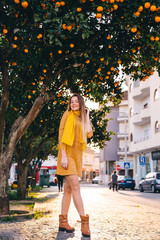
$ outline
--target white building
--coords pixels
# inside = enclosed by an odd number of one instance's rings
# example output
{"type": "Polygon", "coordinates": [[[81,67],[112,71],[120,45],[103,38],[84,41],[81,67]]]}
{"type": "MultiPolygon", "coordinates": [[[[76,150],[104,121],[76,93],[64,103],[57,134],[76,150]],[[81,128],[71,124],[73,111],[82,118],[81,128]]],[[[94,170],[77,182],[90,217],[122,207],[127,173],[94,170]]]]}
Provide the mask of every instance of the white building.
{"type": "Polygon", "coordinates": [[[126,91],[122,100],[118,107],[115,107],[111,104],[110,103],[111,113],[107,114],[107,118],[111,118],[113,120],[109,120],[107,131],[112,131],[116,133],[112,137],[112,138],[107,144],[100,152],[100,179],[103,184],[107,184],[110,180],[110,177],[113,171],[113,170],[117,169],[118,164],[120,169],[120,170],[116,172],[120,175],[129,175],[134,178],[134,163],[133,165],[134,155],[129,152],[128,131],[128,92],[126,91]]]}
{"type": "Polygon", "coordinates": [[[128,97],[129,103],[129,151],[136,155],[134,162],[135,167],[136,181],[138,187],[139,180],[146,175],[149,171],[160,171],[160,78],[156,72],[145,81],[131,81],[128,76],[127,80],[129,91],[128,97]]]}
{"type": "Polygon", "coordinates": [[[95,176],[99,174],[99,154],[94,151],[96,150],[89,148],[91,147],[86,147],[88,148],[84,151],[83,156],[82,174],[82,180],[92,180],[95,176]]]}

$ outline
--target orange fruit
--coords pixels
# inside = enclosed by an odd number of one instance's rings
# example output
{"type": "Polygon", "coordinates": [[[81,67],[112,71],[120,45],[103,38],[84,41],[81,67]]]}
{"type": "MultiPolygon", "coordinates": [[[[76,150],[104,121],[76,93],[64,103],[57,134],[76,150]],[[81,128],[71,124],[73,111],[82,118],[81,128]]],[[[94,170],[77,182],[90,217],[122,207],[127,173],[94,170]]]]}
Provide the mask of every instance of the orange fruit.
{"type": "Polygon", "coordinates": [[[104,77],[107,79],[109,79],[109,76],[104,77]]]}
{"type": "Polygon", "coordinates": [[[155,16],[155,20],[156,22],[160,22],[160,16],[155,16]]]}
{"type": "Polygon", "coordinates": [[[8,30],[4,28],[3,31],[4,34],[7,34],[8,32],[8,30]]]}
{"type": "Polygon", "coordinates": [[[17,36],[14,36],[14,40],[17,40],[18,39],[17,36]]]}
{"type": "Polygon", "coordinates": [[[36,91],[37,90],[33,90],[32,93],[34,94],[36,91]]]}
{"type": "Polygon", "coordinates": [[[55,8],[57,8],[61,6],[60,2],[56,2],[55,4],[55,8]]]}
{"type": "Polygon", "coordinates": [[[13,109],[16,111],[19,109],[15,108],[13,109]]]}
{"type": "Polygon", "coordinates": [[[67,27],[66,24],[62,24],[62,27],[64,30],[68,28],[67,27]]]}
{"type": "Polygon", "coordinates": [[[151,11],[156,11],[156,6],[154,5],[153,4],[150,8],[151,11]]]}
{"type": "Polygon", "coordinates": [[[28,49],[24,49],[24,52],[27,53],[28,53],[28,49]]]}
{"type": "Polygon", "coordinates": [[[135,16],[139,16],[140,14],[140,12],[138,11],[134,13],[135,16]]]}
{"type": "Polygon", "coordinates": [[[74,48],[74,44],[70,44],[70,47],[73,48],[74,48]]]}
{"type": "Polygon", "coordinates": [[[121,64],[121,60],[118,60],[117,63],[120,64],[121,64]]]}
{"type": "Polygon", "coordinates": [[[143,6],[140,6],[138,9],[139,12],[143,11],[143,6]]]}
{"type": "Polygon", "coordinates": [[[134,26],[132,29],[131,27],[131,32],[135,33],[137,30],[136,26],[135,28],[134,26]]]}
{"type": "Polygon", "coordinates": [[[28,6],[28,2],[26,1],[22,2],[21,4],[23,8],[27,8],[28,6]]]}
{"type": "Polygon", "coordinates": [[[109,40],[111,37],[110,35],[109,35],[105,38],[109,40]]]}
{"type": "Polygon", "coordinates": [[[153,41],[155,40],[153,35],[152,37],[151,35],[150,40],[153,41]]]}
{"type": "Polygon", "coordinates": [[[108,2],[113,3],[115,2],[115,0],[111,0],[108,2]]]}
{"type": "Polygon", "coordinates": [[[108,44],[108,48],[111,48],[113,46],[109,45],[108,44]]]}
{"type": "Polygon", "coordinates": [[[111,67],[110,70],[113,71],[114,69],[114,67],[111,67]]]}
{"type": "Polygon", "coordinates": [[[102,18],[102,14],[101,13],[97,13],[96,16],[96,18],[99,18],[97,19],[102,18]]]}
{"type": "Polygon", "coordinates": [[[150,8],[150,2],[146,2],[144,5],[145,8],[150,8]]]}
{"type": "Polygon", "coordinates": [[[107,74],[110,75],[111,73],[112,72],[108,71],[107,74]]]}
{"type": "Polygon", "coordinates": [[[67,29],[70,31],[72,28],[71,24],[70,26],[67,26],[67,29]]]}
{"type": "Polygon", "coordinates": [[[86,61],[87,64],[91,62],[90,61],[89,59],[87,60],[86,61]]]}
{"type": "Polygon", "coordinates": [[[97,12],[102,12],[103,11],[103,7],[102,6],[98,6],[97,8],[97,12]]]}
{"type": "Polygon", "coordinates": [[[42,34],[38,34],[37,38],[39,39],[42,38],[42,34]]]}
{"type": "Polygon", "coordinates": [[[13,44],[13,48],[17,48],[17,45],[15,44],[13,44]]]}
{"type": "Polygon", "coordinates": [[[58,54],[62,54],[62,50],[58,50],[58,54]]]}
{"type": "Polygon", "coordinates": [[[159,37],[155,37],[155,41],[159,41],[160,38],[159,37]]]}
{"type": "Polygon", "coordinates": [[[15,3],[18,4],[21,2],[18,0],[14,0],[15,3]]]}
{"type": "Polygon", "coordinates": [[[77,12],[81,12],[82,10],[82,8],[77,8],[77,12]]]}
{"type": "Polygon", "coordinates": [[[48,71],[45,69],[43,69],[43,72],[46,73],[48,71]]]}
{"type": "Polygon", "coordinates": [[[65,2],[63,1],[59,3],[61,4],[59,5],[64,6],[65,4],[65,2]]]}
{"type": "Polygon", "coordinates": [[[29,100],[31,97],[31,95],[28,95],[29,100]]]}
{"type": "Polygon", "coordinates": [[[116,4],[114,4],[113,7],[114,10],[117,10],[118,9],[118,5],[116,4]]]}
{"type": "Polygon", "coordinates": [[[104,57],[99,59],[102,61],[104,61],[104,57]]]}
{"type": "Polygon", "coordinates": [[[99,68],[98,67],[97,72],[100,72],[101,70],[101,68],[99,68]]]}

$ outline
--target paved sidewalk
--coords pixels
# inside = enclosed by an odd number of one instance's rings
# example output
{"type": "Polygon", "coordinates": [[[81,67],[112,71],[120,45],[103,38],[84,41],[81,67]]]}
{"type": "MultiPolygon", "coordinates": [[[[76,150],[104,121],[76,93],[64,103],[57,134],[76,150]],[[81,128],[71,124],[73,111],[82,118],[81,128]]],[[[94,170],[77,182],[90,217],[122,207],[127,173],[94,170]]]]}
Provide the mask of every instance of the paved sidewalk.
{"type": "MultiPolygon", "coordinates": [[[[155,208],[138,205],[130,201],[119,198],[118,192],[113,192],[102,186],[86,187],[82,185],[81,191],[84,202],[86,213],[89,213],[90,217],[91,239],[94,240],[160,240],[160,230],[159,226],[160,218],[160,209],[158,212],[155,208]]],[[[0,239],[7,240],[53,240],[51,239],[64,240],[70,239],[77,240],[87,240],[88,238],[81,237],[80,224],[76,221],[80,219],[72,201],[69,213],[69,222],[76,230],[72,234],[60,232],[58,234],[58,216],[60,212],[62,193],[58,194],[57,191],[57,187],[52,187],[49,189],[44,189],[41,194],[41,197],[46,195],[49,199],[47,202],[35,204],[35,210],[45,212],[51,211],[49,212],[51,213],[39,219],[25,220],[19,222],[7,223],[0,223],[0,239]],[[51,192],[45,192],[49,190],[51,192]]]]}

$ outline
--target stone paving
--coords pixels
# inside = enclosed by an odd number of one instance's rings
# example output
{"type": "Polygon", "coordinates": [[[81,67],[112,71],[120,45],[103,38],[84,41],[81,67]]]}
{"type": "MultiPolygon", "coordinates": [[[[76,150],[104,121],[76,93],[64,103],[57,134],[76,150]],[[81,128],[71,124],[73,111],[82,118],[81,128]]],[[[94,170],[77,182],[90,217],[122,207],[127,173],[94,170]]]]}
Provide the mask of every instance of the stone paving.
{"type": "MultiPolygon", "coordinates": [[[[119,198],[119,193],[110,191],[105,187],[98,186],[86,187],[82,185],[81,190],[86,212],[90,215],[91,240],[160,240],[160,210],[143,205],[137,204],[128,200],[119,198]]],[[[57,187],[50,188],[48,194],[46,189],[42,190],[41,196],[48,196],[49,200],[43,203],[35,203],[35,210],[45,212],[51,211],[50,213],[39,219],[24,220],[8,223],[0,223],[0,239],[7,240],[30,240],[28,239],[36,240],[40,239],[49,240],[55,239],[60,240],[65,240],[69,239],[78,240],[85,240],[90,238],[81,237],[80,224],[76,221],[80,219],[78,215],[72,202],[69,213],[69,221],[71,225],[76,228],[75,233],[68,233],[58,232],[58,215],[60,211],[61,200],[63,193],[57,194],[57,187]]]]}

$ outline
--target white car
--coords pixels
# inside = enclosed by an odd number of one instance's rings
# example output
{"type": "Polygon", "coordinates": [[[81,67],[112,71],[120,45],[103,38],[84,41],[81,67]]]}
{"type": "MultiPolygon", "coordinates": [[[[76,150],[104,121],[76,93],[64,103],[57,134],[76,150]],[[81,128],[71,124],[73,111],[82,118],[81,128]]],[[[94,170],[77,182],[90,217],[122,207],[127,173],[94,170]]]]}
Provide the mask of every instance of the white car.
{"type": "Polygon", "coordinates": [[[99,176],[96,176],[96,177],[92,179],[92,184],[98,184],[99,182],[99,176]]]}

